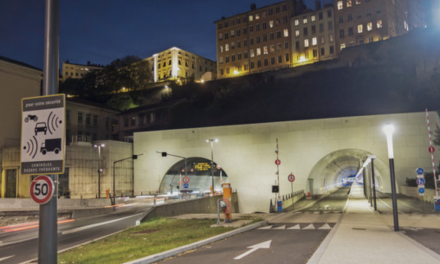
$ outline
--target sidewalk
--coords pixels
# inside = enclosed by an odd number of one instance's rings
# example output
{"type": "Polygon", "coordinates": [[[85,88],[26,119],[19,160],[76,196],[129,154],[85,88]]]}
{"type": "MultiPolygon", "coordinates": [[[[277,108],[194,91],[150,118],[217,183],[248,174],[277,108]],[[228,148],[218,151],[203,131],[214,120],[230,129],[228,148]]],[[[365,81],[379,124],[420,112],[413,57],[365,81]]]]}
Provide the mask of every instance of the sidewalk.
{"type": "MultiPolygon", "coordinates": [[[[366,199],[356,199],[350,198],[348,202],[346,210],[336,225],[311,258],[307,264],[333,264],[356,263],[360,264],[375,263],[386,264],[403,263],[440,264],[440,256],[402,233],[394,231],[392,214],[382,215],[372,211],[366,199]]],[[[399,214],[400,231],[404,226],[411,227],[440,228],[439,217],[434,215],[413,215],[399,214]]]]}

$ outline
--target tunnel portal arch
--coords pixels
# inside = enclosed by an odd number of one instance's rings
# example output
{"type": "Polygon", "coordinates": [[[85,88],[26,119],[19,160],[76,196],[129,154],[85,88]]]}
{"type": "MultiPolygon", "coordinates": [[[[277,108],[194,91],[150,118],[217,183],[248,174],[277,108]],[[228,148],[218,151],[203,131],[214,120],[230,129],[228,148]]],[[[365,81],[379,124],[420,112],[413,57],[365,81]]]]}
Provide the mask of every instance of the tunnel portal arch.
{"type": "MultiPolygon", "coordinates": [[[[196,194],[203,194],[210,193],[210,188],[212,183],[211,160],[199,157],[191,157],[186,159],[187,171],[186,175],[189,179],[187,186],[182,182],[179,184],[183,179],[185,175],[185,160],[180,160],[170,167],[162,179],[159,189],[159,193],[163,194],[174,195],[179,194],[180,187],[184,191],[196,194]]],[[[214,162],[214,189],[217,193],[221,191],[221,184],[229,182],[227,173],[216,163],[214,162]]]]}
{"type": "MultiPolygon", "coordinates": [[[[307,179],[305,190],[312,195],[317,195],[326,193],[342,186],[349,186],[353,181],[363,182],[363,173],[359,175],[357,179],[355,179],[357,173],[367,158],[374,154],[364,150],[356,149],[342,149],[329,153],[318,161],[313,167],[307,179]]],[[[382,179],[385,177],[389,178],[388,166],[379,159],[375,159],[374,161],[376,189],[380,191],[385,191],[389,190],[390,186],[389,182],[382,179]]]]}

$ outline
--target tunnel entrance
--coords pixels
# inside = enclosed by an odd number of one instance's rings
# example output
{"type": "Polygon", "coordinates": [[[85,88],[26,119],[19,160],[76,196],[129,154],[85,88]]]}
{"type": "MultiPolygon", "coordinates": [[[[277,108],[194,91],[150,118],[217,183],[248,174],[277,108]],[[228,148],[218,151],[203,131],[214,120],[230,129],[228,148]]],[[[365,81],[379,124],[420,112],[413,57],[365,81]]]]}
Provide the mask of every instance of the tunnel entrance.
{"type": "MultiPolygon", "coordinates": [[[[364,150],[354,149],[343,149],[331,153],[325,156],[315,164],[308,178],[306,189],[311,195],[318,194],[323,194],[343,186],[350,186],[354,183],[364,185],[364,173],[357,175],[367,157],[374,154],[364,150]]],[[[382,177],[386,171],[387,168],[385,164],[379,160],[375,160],[375,181],[377,190],[382,190],[384,189],[382,177]]],[[[370,174],[366,175],[366,179],[370,180],[370,174]]]]}
{"type": "MultiPolygon", "coordinates": [[[[202,195],[210,193],[210,189],[212,182],[211,160],[197,157],[186,158],[186,164],[187,168],[186,177],[189,179],[184,179],[185,175],[185,160],[178,161],[169,169],[162,179],[159,190],[159,193],[171,195],[178,195],[180,192],[198,194],[202,195]]],[[[214,188],[215,192],[221,192],[222,190],[221,184],[224,183],[229,182],[227,173],[219,165],[214,162],[213,170],[214,178],[214,188]]]]}

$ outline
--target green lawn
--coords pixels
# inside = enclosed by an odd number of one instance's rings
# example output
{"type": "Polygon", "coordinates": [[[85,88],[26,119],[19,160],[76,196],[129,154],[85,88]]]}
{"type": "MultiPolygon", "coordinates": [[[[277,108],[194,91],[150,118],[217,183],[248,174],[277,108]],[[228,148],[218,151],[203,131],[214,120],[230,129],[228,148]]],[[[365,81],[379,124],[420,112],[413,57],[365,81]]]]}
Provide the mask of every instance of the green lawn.
{"type": "Polygon", "coordinates": [[[216,223],[216,219],[172,219],[159,217],[145,222],[138,226],[106,238],[62,253],[58,255],[58,263],[66,264],[77,263],[84,263],[97,264],[101,263],[110,264],[118,264],[137,259],[182,246],[232,230],[232,228],[219,227],[211,228],[210,226],[216,223]]]}

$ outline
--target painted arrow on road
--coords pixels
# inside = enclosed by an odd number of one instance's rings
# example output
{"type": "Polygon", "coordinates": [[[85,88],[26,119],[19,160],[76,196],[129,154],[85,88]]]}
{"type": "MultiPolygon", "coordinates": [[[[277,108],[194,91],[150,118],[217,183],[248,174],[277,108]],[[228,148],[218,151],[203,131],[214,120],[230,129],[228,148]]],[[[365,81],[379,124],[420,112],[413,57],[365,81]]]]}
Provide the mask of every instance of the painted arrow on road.
{"type": "Polygon", "coordinates": [[[238,260],[246,256],[259,249],[263,249],[263,248],[267,249],[271,247],[270,246],[271,240],[267,240],[269,241],[263,242],[252,246],[246,247],[251,249],[250,250],[234,258],[234,259],[238,260]]]}

